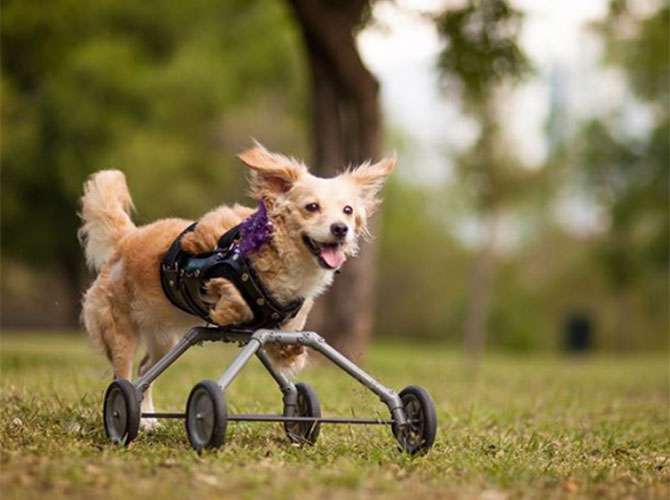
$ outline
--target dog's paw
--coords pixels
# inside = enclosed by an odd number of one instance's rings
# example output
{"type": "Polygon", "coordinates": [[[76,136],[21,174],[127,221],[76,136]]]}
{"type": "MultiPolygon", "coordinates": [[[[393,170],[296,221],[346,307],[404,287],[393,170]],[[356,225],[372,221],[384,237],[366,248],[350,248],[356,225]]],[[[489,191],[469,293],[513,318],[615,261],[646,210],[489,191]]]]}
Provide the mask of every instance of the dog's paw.
{"type": "Polygon", "coordinates": [[[155,418],[142,418],[140,422],[140,429],[145,432],[152,432],[160,428],[162,424],[155,418]]]}
{"type": "Polygon", "coordinates": [[[206,294],[211,300],[215,301],[215,306],[210,312],[210,317],[217,325],[229,325],[242,324],[253,320],[253,314],[235,286],[227,280],[222,278],[214,278],[206,283],[205,288],[206,294]]]}

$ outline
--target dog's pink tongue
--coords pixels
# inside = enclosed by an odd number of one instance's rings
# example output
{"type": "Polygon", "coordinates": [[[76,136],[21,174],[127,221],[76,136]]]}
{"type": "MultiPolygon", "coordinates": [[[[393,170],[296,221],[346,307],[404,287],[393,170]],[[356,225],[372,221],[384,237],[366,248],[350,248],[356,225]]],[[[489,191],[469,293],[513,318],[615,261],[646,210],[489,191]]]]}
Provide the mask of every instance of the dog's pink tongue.
{"type": "Polygon", "coordinates": [[[338,268],[346,261],[346,256],[336,247],[322,247],[321,252],[321,256],[328,266],[334,269],[338,268]]]}

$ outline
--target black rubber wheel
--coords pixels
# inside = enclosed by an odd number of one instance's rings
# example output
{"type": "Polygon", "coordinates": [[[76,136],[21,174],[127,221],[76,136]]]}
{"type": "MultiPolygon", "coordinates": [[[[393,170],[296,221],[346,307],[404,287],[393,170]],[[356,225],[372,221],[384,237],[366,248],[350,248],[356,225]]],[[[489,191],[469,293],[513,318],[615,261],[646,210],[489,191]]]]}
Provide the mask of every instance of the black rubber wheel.
{"type": "Polygon", "coordinates": [[[227,404],[220,388],[214,381],[206,380],[196,384],[189,395],[186,408],[185,427],[190,444],[199,454],[204,449],[215,449],[220,447],[224,442],[227,423],[227,404]]]}
{"type": "MultiPolygon", "coordinates": [[[[284,416],[313,417],[321,418],[321,412],[319,400],[317,394],[311,386],[305,383],[296,383],[297,395],[297,406],[294,411],[286,407],[284,409],[284,416]]],[[[320,432],[320,422],[285,422],[284,427],[287,435],[291,442],[301,444],[315,444],[320,432]]]]}
{"type": "Polygon", "coordinates": [[[413,455],[425,453],[433,446],[436,434],[437,422],[435,405],[427,391],[420,386],[409,386],[401,391],[399,395],[402,401],[407,419],[409,423],[405,429],[401,430],[393,423],[392,428],[393,434],[400,446],[400,450],[413,455]]]}
{"type": "Polygon", "coordinates": [[[104,426],[107,437],[117,444],[121,443],[127,446],[138,434],[141,415],[140,414],[140,398],[138,392],[132,384],[128,380],[122,379],[115,379],[108,387],[104,398],[103,415],[104,426]]]}

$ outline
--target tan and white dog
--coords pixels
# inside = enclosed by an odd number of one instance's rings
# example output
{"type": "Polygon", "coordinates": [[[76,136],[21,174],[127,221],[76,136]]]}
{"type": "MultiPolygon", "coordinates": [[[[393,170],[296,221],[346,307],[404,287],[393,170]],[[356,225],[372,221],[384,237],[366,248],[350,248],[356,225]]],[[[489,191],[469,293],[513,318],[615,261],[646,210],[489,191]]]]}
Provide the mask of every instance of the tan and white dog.
{"type": "MultiPolygon", "coordinates": [[[[78,234],[84,247],[88,265],[99,274],[84,296],[82,317],[92,345],[105,353],[112,363],[115,377],[130,379],[135,351],[139,344],[145,344],[146,355],[139,364],[139,374],[143,373],[167,352],[187,329],[203,322],[170,304],[160,285],[159,268],[162,257],[175,239],[192,221],[173,218],[160,220],[137,228],[128,216],[133,204],[122,171],[106,170],[93,174],[84,185],[80,216],[83,222],[78,234]]],[[[298,314],[281,326],[287,330],[299,330],[303,328],[314,299],[331,283],[334,273],[348,257],[356,254],[359,238],[367,233],[366,222],[379,203],[378,193],[397,162],[393,157],[374,164],[365,164],[332,178],[319,178],[309,173],[305,165],[291,158],[270,152],[258,145],[238,156],[250,170],[251,197],[264,201],[274,228],[272,239],[250,258],[251,264],[268,291],[279,304],[287,304],[299,296],[306,300],[298,314]]],[[[205,214],[198,222],[194,231],[185,235],[181,244],[183,250],[195,254],[212,251],[221,235],[253,213],[253,208],[223,205],[205,214]]],[[[252,313],[235,287],[224,278],[215,278],[206,283],[208,299],[213,305],[210,315],[212,322],[222,326],[244,323],[252,319],[252,313]]],[[[306,353],[301,346],[265,349],[278,367],[294,371],[304,367],[306,353]]],[[[154,412],[150,387],[142,402],[142,412],[154,412]]],[[[143,428],[153,428],[157,422],[151,419],[142,419],[143,428]]]]}

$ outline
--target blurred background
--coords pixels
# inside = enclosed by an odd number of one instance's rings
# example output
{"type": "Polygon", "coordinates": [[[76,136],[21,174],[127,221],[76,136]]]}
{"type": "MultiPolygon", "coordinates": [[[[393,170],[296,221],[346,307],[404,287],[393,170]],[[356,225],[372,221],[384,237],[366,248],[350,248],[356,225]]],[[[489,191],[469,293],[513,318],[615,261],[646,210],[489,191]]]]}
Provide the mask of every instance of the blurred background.
{"type": "Polygon", "coordinates": [[[664,0],[376,0],[233,0],[151,1],[5,0],[2,9],[1,319],[3,329],[76,329],[81,295],[90,281],[76,237],[78,199],[84,179],[95,170],[117,167],[126,173],[141,224],[166,215],[196,218],[220,202],[248,202],[243,169],[234,157],[256,138],[271,149],[306,159],[317,173],[329,175],[346,165],[396,152],[400,163],[384,192],[385,202],[363,256],[347,264],[335,287],[321,299],[312,324],[349,355],[363,356],[371,338],[449,343],[476,361],[484,349],[543,351],[600,349],[624,352],[668,349],[669,257],[669,9],[664,0]]]}

